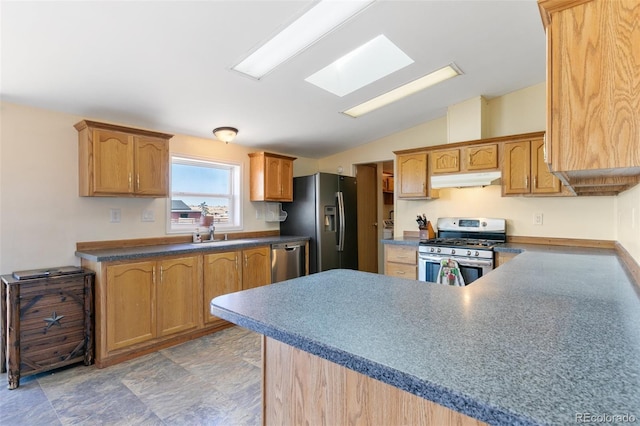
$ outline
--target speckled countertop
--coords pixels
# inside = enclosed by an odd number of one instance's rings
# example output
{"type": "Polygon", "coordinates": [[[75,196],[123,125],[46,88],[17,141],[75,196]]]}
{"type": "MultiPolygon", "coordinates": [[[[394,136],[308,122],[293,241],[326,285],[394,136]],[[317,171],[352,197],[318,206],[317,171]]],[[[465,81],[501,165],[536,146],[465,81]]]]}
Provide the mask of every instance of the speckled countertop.
{"type": "Polygon", "coordinates": [[[223,241],[196,243],[169,244],[138,247],[131,247],[77,251],[76,250],[75,255],[81,258],[96,262],[127,260],[143,258],[187,254],[195,254],[201,252],[227,251],[273,244],[301,241],[308,241],[310,237],[294,236],[276,236],[269,237],[238,239],[223,241]]]}
{"type": "Polygon", "coordinates": [[[333,270],[242,292],[221,296],[211,302],[212,313],[233,322],[491,424],[576,424],[576,415],[631,415],[640,420],[640,299],[613,250],[536,247],[527,246],[524,252],[467,287],[452,287],[348,270],[333,270]]]}

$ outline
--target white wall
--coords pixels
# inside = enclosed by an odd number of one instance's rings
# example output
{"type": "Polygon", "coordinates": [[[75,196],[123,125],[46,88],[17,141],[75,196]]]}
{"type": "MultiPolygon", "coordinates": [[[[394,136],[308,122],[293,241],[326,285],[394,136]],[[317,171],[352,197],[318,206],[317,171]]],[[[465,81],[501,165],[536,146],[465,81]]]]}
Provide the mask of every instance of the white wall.
{"type": "MultiPolygon", "coordinates": [[[[166,235],[167,199],[78,197],[78,171],[77,132],[72,125],[87,117],[82,117],[8,103],[1,103],[0,158],[0,238],[0,273],[5,274],[17,270],[79,264],[79,259],[74,256],[76,242],[158,237],[166,235]],[[122,216],[120,223],[109,223],[109,208],[120,208],[122,216]],[[148,208],[154,211],[156,222],[141,222],[141,213],[148,208]]],[[[176,134],[169,144],[172,153],[189,154],[212,159],[229,160],[243,164],[242,184],[246,196],[243,205],[244,231],[278,230],[279,224],[256,219],[256,211],[262,209],[263,203],[248,201],[249,185],[249,149],[233,143],[227,145],[217,141],[176,134]]],[[[299,167],[304,171],[317,171],[317,161],[303,158],[294,161],[294,168],[299,167]]],[[[100,120],[99,116],[91,119],[100,120]]],[[[160,128],[151,130],[164,131],[160,128]]]]}
{"type": "Polygon", "coordinates": [[[635,187],[620,194],[616,197],[617,205],[617,233],[616,238],[635,259],[640,264],[640,185],[636,185],[635,187]]]}

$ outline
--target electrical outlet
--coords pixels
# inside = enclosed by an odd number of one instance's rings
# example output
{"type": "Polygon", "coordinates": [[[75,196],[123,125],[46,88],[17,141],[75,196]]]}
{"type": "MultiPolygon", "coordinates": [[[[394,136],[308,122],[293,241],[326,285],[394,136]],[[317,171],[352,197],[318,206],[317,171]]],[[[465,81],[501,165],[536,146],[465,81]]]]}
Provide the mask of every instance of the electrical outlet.
{"type": "Polygon", "coordinates": [[[536,225],[543,225],[543,213],[537,212],[539,213],[534,213],[533,218],[533,224],[536,225]]]}
{"type": "Polygon", "coordinates": [[[121,209],[117,208],[111,208],[110,211],[110,222],[113,223],[120,223],[121,221],[121,209]]]}
{"type": "Polygon", "coordinates": [[[154,222],[155,220],[154,210],[149,209],[145,209],[144,211],[143,209],[141,220],[143,222],[154,222]]]}

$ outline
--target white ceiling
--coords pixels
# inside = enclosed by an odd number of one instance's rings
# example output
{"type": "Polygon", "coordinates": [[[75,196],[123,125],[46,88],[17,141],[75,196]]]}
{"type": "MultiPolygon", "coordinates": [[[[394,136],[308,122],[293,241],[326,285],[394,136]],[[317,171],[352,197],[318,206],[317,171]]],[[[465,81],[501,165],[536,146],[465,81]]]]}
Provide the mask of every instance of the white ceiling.
{"type": "Polygon", "coordinates": [[[313,1],[65,1],[1,1],[1,96],[4,101],[35,106],[122,124],[213,139],[212,128],[231,125],[239,129],[236,144],[318,159],[446,115],[446,107],[479,95],[491,98],[545,81],[545,36],[535,0],[488,1],[417,1],[379,0],[356,17],[257,82],[229,69],[250,51],[309,8],[313,1]],[[303,81],[307,77],[379,34],[384,34],[416,62],[390,75],[341,98],[303,81]],[[465,74],[354,120],[340,112],[454,61],[465,74]]]}

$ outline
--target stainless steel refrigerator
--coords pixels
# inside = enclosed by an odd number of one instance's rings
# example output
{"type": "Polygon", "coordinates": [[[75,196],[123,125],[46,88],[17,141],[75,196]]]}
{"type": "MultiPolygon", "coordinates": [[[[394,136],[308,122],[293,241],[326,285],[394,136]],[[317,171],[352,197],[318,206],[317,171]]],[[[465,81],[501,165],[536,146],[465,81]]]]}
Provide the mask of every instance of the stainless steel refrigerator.
{"type": "Polygon", "coordinates": [[[309,176],[295,177],[293,183],[293,203],[282,203],[282,208],[288,213],[285,221],[280,223],[280,234],[290,236],[309,236],[309,273],[341,268],[346,269],[358,269],[357,212],[356,181],[354,177],[344,176],[327,173],[318,173],[309,176]]]}

